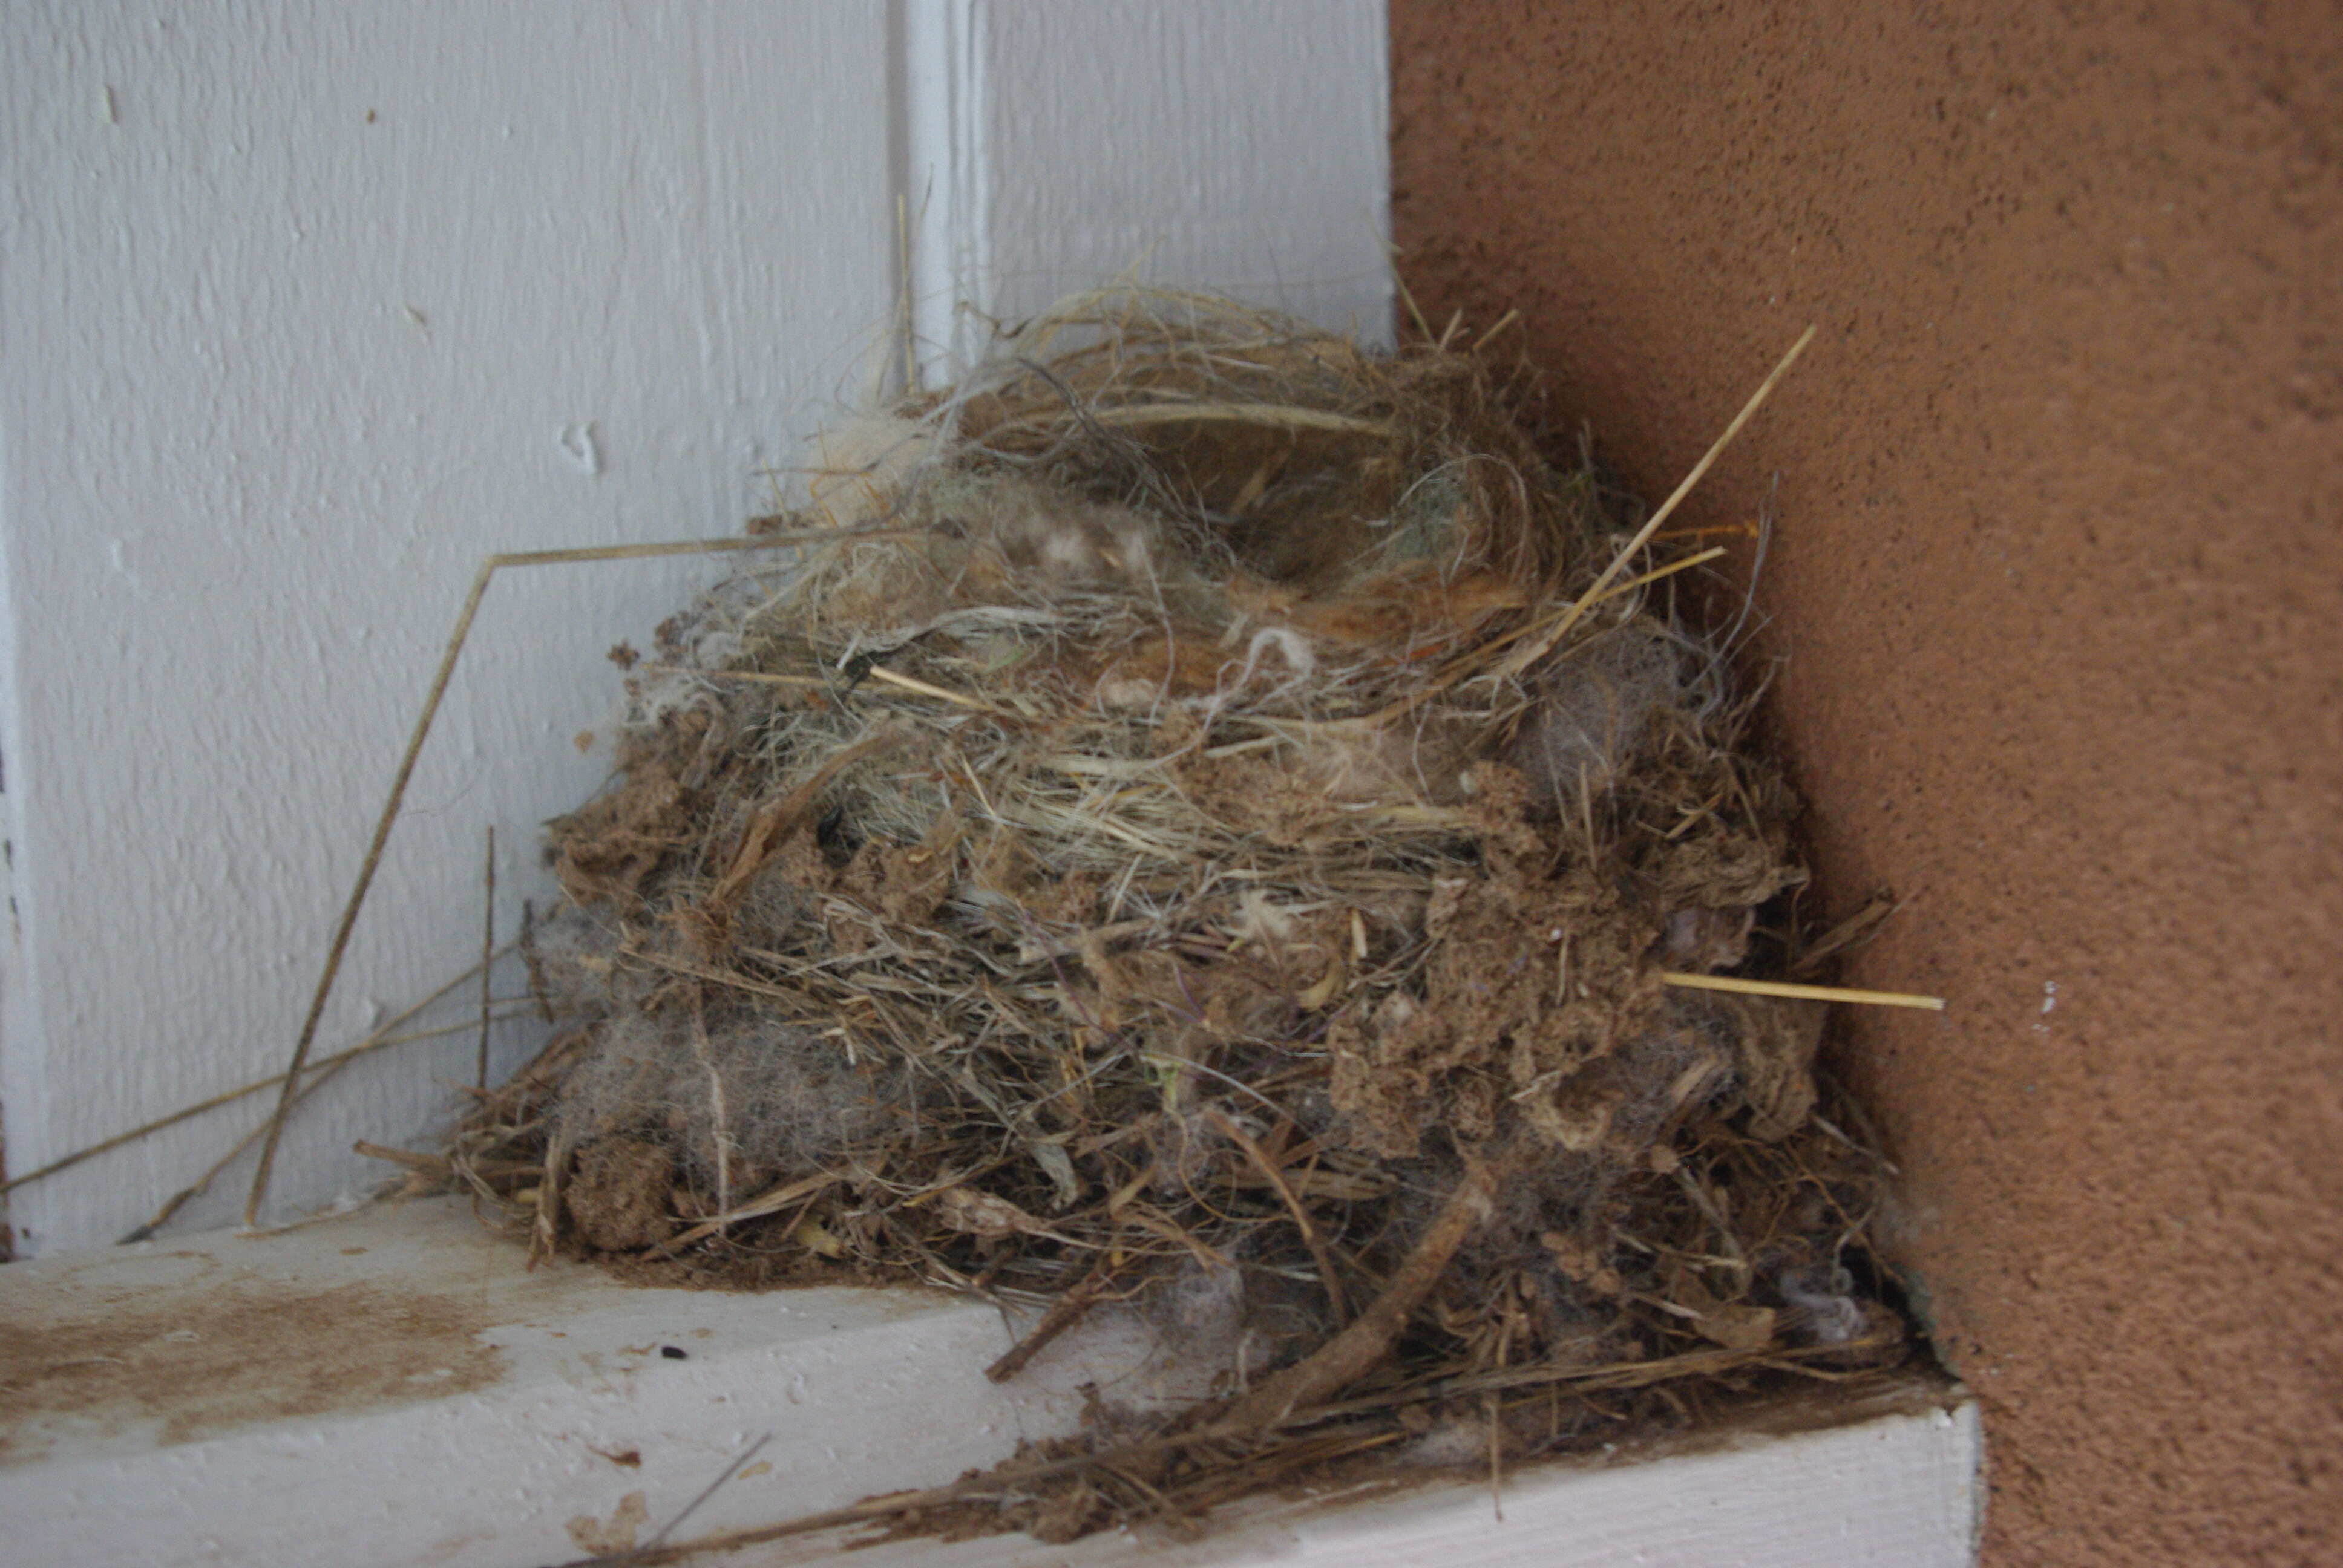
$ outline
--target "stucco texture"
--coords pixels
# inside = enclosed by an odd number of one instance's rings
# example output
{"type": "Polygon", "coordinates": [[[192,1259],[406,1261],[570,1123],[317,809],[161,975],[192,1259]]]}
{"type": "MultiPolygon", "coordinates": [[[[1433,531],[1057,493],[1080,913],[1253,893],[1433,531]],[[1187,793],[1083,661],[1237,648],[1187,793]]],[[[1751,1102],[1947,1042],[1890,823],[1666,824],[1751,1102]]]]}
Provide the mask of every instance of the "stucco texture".
{"type": "Polygon", "coordinates": [[[1948,996],[1944,1016],[1864,1010],[1835,1048],[1906,1172],[1904,1251],[1926,1286],[1941,1346],[1985,1405],[1991,1470],[1987,1563],[2302,1563],[2343,1561],[2343,11],[2334,5],[2162,7],[1470,5],[1393,0],[1394,216],[1406,281],[1435,325],[1459,307],[1476,328],[1519,307],[1557,436],[1590,420],[1601,456],[1647,495],[1672,487],[1805,323],[1823,332],[1789,382],[1681,515],[1687,527],[1745,523],[1772,495],[1780,531],[1765,570],[1763,656],[1788,656],[1768,709],[1805,793],[1821,884],[1835,910],[1889,884],[1909,903],[1847,980],[1948,996]]]}

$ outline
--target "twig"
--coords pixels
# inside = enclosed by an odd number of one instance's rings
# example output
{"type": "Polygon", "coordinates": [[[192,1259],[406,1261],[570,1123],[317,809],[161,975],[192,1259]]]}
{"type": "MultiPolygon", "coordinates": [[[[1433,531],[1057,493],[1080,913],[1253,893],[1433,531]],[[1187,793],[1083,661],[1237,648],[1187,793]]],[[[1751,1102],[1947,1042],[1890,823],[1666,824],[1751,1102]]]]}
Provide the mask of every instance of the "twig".
{"type": "MultiPolygon", "coordinates": [[[[899,287],[897,311],[902,360],[903,395],[909,396],[920,390],[912,278],[912,252],[909,224],[907,192],[897,190],[897,257],[899,267],[899,287]]],[[[874,375],[874,384],[883,379],[883,368],[874,375]]],[[[880,357],[882,367],[885,357],[880,357]]],[[[926,210],[923,199],[923,219],[926,210]]]]}
{"type": "Polygon", "coordinates": [[[739,1454],[700,1493],[644,1544],[650,1549],[658,1549],[674,1530],[702,1505],[771,1441],[772,1433],[768,1432],[760,1436],[739,1454]]]}
{"type": "Polygon", "coordinates": [[[378,867],[416,766],[489,583],[498,571],[503,568],[765,550],[849,537],[896,536],[908,529],[828,528],[764,536],[497,554],[483,559],[464,602],[410,735],[351,892],[337,920],[320,977],[283,1081],[283,1090],[268,1124],[245,1211],[245,1224],[255,1225],[266,1197],[285,1122],[293,1103],[296,1081],[305,1066],[358,916],[378,867]]]}
{"type": "Polygon", "coordinates": [[[1756,524],[1740,523],[1663,530],[1653,537],[1656,539],[1689,539],[1722,535],[1755,539],[1762,537],[1762,529],[1756,524]]]}
{"type": "Polygon", "coordinates": [[[543,1021],[549,1025],[558,1021],[551,998],[542,982],[537,959],[538,950],[534,943],[535,923],[534,899],[524,898],[521,904],[522,915],[521,928],[515,945],[523,954],[530,995],[543,1021]]]}
{"type": "Polygon", "coordinates": [[[544,1155],[538,1202],[531,1222],[526,1268],[531,1271],[539,1262],[553,1258],[558,1245],[564,1184],[570,1150],[566,1137],[558,1129],[548,1139],[544,1155]]]}
{"type": "MultiPolygon", "coordinates": [[[[205,1191],[213,1181],[258,1140],[268,1124],[265,1121],[256,1124],[189,1185],[170,1195],[148,1220],[119,1239],[116,1245],[130,1245],[151,1239],[187,1203],[205,1191]]],[[[357,1059],[353,1052],[314,1064],[310,1081],[303,1085],[297,1104],[325,1088],[357,1059]]]]}
{"type": "Polygon", "coordinates": [[[1583,595],[1554,621],[1548,631],[1524,644],[1499,668],[1503,674],[1514,675],[1538,661],[1568,633],[1632,558],[1640,552],[1757,411],[1815,337],[1819,328],[1810,325],[1753,394],[1730,424],[1674,491],[1583,595]]]}
{"type": "Polygon", "coordinates": [[[985,1377],[995,1383],[1003,1382],[1019,1374],[1038,1352],[1075,1324],[1099,1301],[1115,1271],[1113,1249],[1106,1249],[1082,1279],[1053,1302],[1032,1331],[985,1369],[985,1377]]]}
{"type": "Polygon", "coordinates": [[[1509,308],[1496,323],[1483,332],[1471,346],[1467,353],[1476,356],[1508,327],[1521,321],[1522,314],[1518,308],[1509,308]]]}
{"type": "Polygon", "coordinates": [[[1875,938],[1886,920],[1903,907],[1890,889],[1878,890],[1850,916],[1842,920],[1796,954],[1789,967],[1793,975],[1814,973],[1831,959],[1867,943],[1875,938]]]}
{"type": "Polygon", "coordinates": [[[1101,426],[1131,428],[1183,423],[1240,423],[1387,437],[1395,433],[1388,424],[1318,409],[1269,405],[1161,402],[1090,407],[1089,415],[1101,426]]]}
{"type": "Polygon", "coordinates": [[[1358,1318],[1306,1358],[1272,1376],[1238,1402],[1219,1424],[1250,1434],[1266,1431],[1296,1410],[1315,1402],[1353,1380],[1383,1358],[1411,1315],[1440,1279],[1455,1252],[1487,1215],[1498,1176],[1490,1166],[1476,1161],[1467,1171],[1435,1220],[1392,1277],[1384,1291],[1358,1318]]]}
{"type": "Polygon", "coordinates": [[[1679,572],[1703,564],[1728,553],[1725,547],[1714,547],[1638,576],[1604,591],[1594,602],[1604,602],[1621,597],[1679,572]]]}
{"type": "Polygon", "coordinates": [[[725,1223],[722,1217],[731,1207],[730,1148],[729,1121],[723,1081],[705,1024],[699,993],[695,991],[690,1013],[694,1050],[708,1078],[712,1123],[712,1137],[717,1164],[717,1190],[719,1230],[725,1223]]]}
{"type": "Polygon", "coordinates": [[[604,1556],[568,1561],[553,1568],[649,1568],[707,1553],[732,1550],[922,1511],[974,1497],[1027,1488],[1031,1483],[1091,1470],[1115,1470],[1186,1449],[1249,1440],[1282,1425],[1313,1422],[1332,1412],[1330,1408],[1293,1412],[1250,1428],[1226,1419],[1179,1432],[1055,1460],[1010,1461],[940,1487],[897,1492],[777,1523],[604,1556]]]}
{"type": "Polygon", "coordinates": [[[963,694],[910,677],[875,664],[867,670],[868,677],[909,691],[960,706],[1000,719],[1014,719],[990,705],[963,694]]]}
{"type": "Polygon", "coordinates": [[[1547,622],[1531,622],[1484,643],[1412,694],[1367,717],[1369,725],[1383,725],[1413,711],[1480,668],[1479,660],[1506,646],[1523,644],[1493,668],[1501,678],[1514,676],[1544,658],[1594,604],[1605,597],[1616,575],[1657,533],[1661,526],[1749,420],[1814,337],[1818,328],[1810,326],[1759,387],[1695,467],[1575,602],[1547,622]]]}
{"type": "Polygon", "coordinates": [[[446,1158],[383,1145],[365,1140],[358,1140],[353,1145],[354,1151],[365,1157],[386,1161],[419,1173],[445,1178],[452,1174],[451,1163],[446,1158]]]}
{"type": "Polygon", "coordinates": [[[492,823],[487,827],[484,862],[484,919],[480,984],[480,1012],[476,1079],[476,1087],[484,1091],[488,1088],[492,999],[492,974],[495,954],[495,829],[492,823]]]}
{"type": "Polygon", "coordinates": [[[1748,1366],[1850,1354],[1894,1345],[1899,1336],[1883,1334],[1864,1337],[1836,1344],[1739,1351],[1722,1349],[1693,1352],[1653,1360],[1613,1362],[1592,1366],[1546,1363],[1433,1380],[1297,1412],[1296,1420],[1322,1421],[1366,1414],[1401,1405],[1463,1398],[1473,1394],[1533,1387],[1568,1387],[1583,1392],[1615,1391],[1648,1386],[1682,1378],[1715,1376],[1748,1366]]]}
{"type": "MultiPolygon", "coordinates": [[[[24,1174],[0,1181],[0,1195],[45,1178],[194,1117],[279,1085],[287,1076],[280,1072],[184,1107],[166,1115],[76,1151],[24,1174]]],[[[407,1033],[391,1032],[452,992],[478,971],[468,969],[432,994],[401,1012],[356,1045],[310,1063],[306,1070],[316,1073],[387,1046],[446,1035],[471,1027],[468,1024],[407,1033]]]]}
{"type": "Polygon", "coordinates": [[[1739,994],[1942,1010],[1947,1006],[1943,998],[1916,994],[1871,990],[1705,974],[1664,971],[1661,978],[1667,986],[1739,994]]]}
{"type": "Polygon", "coordinates": [[[674,673],[709,678],[720,678],[792,687],[826,688],[832,684],[829,679],[820,677],[719,668],[704,668],[689,666],[645,661],[636,668],[646,673],[674,673]]]}
{"type": "Polygon", "coordinates": [[[799,1199],[809,1196],[843,1179],[840,1175],[826,1172],[786,1183],[740,1205],[701,1221],[691,1229],[651,1249],[648,1256],[655,1258],[672,1253],[731,1224],[773,1213],[799,1199]]]}
{"type": "Polygon", "coordinates": [[[1637,1388],[1684,1377],[1720,1373],[1752,1364],[1769,1365],[1881,1347],[1894,1341],[1866,1338],[1835,1346],[1749,1352],[1701,1352],[1661,1360],[1584,1367],[1542,1366],[1460,1377],[1337,1404],[1296,1409],[1255,1429],[1242,1428],[1232,1416],[1181,1432],[1058,1460],[1006,1462],[938,1488],[899,1492],[774,1524],[558,1565],[564,1568],[646,1568],[705,1553],[736,1549],[933,1508],[979,1495],[1001,1493],[1040,1482],[1091,1469],[1111,1469],[1186,1449],[1257,1437],[1279,1427],[1312,1423],[1399,1404],[1519,1387],[1560,1384],[1595,1389],[1637,1388]]]}
{"type": "Polygon", "coordinates": [[[1218,1129],[1243,1152],[1286,1205],[1318,1269],[1337,1328],[1347,1327],[1350,1318],[1349,1306],[1331,1256],[1307,1211],[1277,1166],[1237,1122],[1216,1106],[1206,1106],[1206,1114],[1218,1129]]]}
{"type": "Polygon", "coordinates": [[[1716,1233],[1725,1257],[1743,1280],[1741,1289],[1746,1289],[1753,1271],[1737,1237],[1721,1209],[1689,1167],[1679,1164],[1674,1173],[1679,1187],[1716,1233]]]}
{"type": "Polygon", "coordinates": [[[1227,1441],[1242,1435],[1222,1422],[1185,1432],[1141,1441],[1091,1453],[1021,1463],[1012,1461],[940,1487],[897,1492],[774,1524],[591,1558],[570,1560],[554,1568],[648,1568],[706,1553],[746,1547],[935,1507],[984,1493],[996,1493],[1041,1481],[1096,1468],[1120,1466],[1197,1445],[1227,1441]]]}
{"type": "Polygon", "coordinates": [[[1433,340],[1433,335],[1413,292],[1408,286],[1398,265],[1401,250],[1397,245],[1387,240],[1385,245],[1393,284],[1421,335],[1428,346],[1433,340]]]}
{"type": "Polygon", "coordinates": [[[832,753],[812,775],[785,795],[763,808],[753,819],[729,869],[701,902],[698,910],[712,935],[709,951],[719,950],[729,939],[724,935],[730,914],[751,881],[798,824],[812,811],[825,789],[846,769],[889,739],[883,730],[878,730],[832,753]]]}

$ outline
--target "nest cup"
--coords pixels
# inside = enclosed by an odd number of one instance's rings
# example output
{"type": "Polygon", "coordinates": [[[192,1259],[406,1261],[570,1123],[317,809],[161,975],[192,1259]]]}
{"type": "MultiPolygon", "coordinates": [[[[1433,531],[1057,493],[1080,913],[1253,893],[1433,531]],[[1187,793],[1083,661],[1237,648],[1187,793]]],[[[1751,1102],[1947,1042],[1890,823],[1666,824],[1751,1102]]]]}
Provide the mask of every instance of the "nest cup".
{"type": "Polygon", "coordinates": [[[732,578],[667,624],[626,678],[629,711],[610,789],[549,829],[566,909],[531,941],[538,992],[568,1027],[458,1133],[455,1164],[533,1244],[743,1285],[850,1275],[917,1281],[1051,1309],[1023,1355],[1101,1301],[1151,1314],[1179,1352],[1216,1371],[1225,1402],[1185,1415],[1247,1440],[1215,1457],[1165,1459],[1144,1488],[1089,1479],[980,1506],[1051,1535],[1222,1496],[1319,1407],[1436,1460],[1469,1417],[1484,1453],[1564,1447],[1687,1410],[1671,1382],[1745,1392],[1792,1363],[1849,1371],[1903,1353],[1868,1241],[1878,1163],[1814,1118],[1820,1005],[1671,989],[1664,974],[1798,970],[1792,794],[1754,750],[1719,649],[1674,617],[1664,553],[1619,587],[1590,592],[1633,531],[1588,467],[1549,465],[1514,417],[1528,383],[1434,345],[1389,354],[1222,299],[1124,289],[1075,298],[1010,336],[960,384],[846,424],[823,440],[804,509],[759,526],[824,532],[777,566],[732,578]]]}

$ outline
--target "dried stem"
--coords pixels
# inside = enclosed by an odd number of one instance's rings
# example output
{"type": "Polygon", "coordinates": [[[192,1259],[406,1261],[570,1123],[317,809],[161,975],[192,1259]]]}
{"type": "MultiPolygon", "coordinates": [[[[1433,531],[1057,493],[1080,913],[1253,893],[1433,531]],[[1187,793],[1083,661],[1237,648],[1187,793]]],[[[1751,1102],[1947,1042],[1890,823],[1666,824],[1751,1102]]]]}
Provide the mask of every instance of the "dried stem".
{"type": "Polygon", "coordinates": [[[1705,454],[1579,598],[1542,634],[1526,642],[1500,668],[1505,674],[1516,674],[1533,665],[1561,642],[1633,558],[1642,550],[1755,415],[1815,337],[1819,328],[1810,325],[1760,385],[1705,454]]]}
{"type": "Polygon", "coordinates": [[[354,885],[335,928],[323,970],[283,1080],[283,1089],[267,1127],[244,1213],[245,1224],[255,1225],[264,1204],[283,1127],[294,1102],[296,1083],[306,1063],[353,931],[401,807],[415,768],[488,588],[497,571],[506,568],[762,550],[835,540],[850,533],[879,538],[879,530],[818,529],[764,536],[498,554],[483,560],[465,599],[406,746],[354,885]]]}
{"type": "Polygon", "coordinates": [[[1248,1434],[1266,1430],[1295,1411],[1316,1402],[1352,1382],[1380,1362],[1411,1315],[1437,1283],[1457,1251],[1488,1214],[1499,1176],[1494,1167],[1473,1161],[1435,1220],[1391,1279],[1383,1292],[1351,1324],[1305,1359],[1272,1376],[1235,1405],[1218,1425],[1248,1434]]]}
{"type": "Polygon", "coordinates": [[[496,949],[495,931],[496,855],[494,824],[487,826],[483,874],[484,888],[482,957],[480,966],[479,1028],[476,1070],[476,1088],[485,1091],[488,1081],[493,970],[496,949]]]}
{"type": "Polygon", "coordinates": [[[1350,1320],[1348,1303],[1332,1257],[1302,1201],[1298,1198],[1279,1168],[1233,1119],[1216,1107],[1210,1107],[1207,1113],[1215,1126],[1239,1148],[1286,1205],[1317,1267],[1337,1328],[1346,1327],[1350,1320]]]}
{"type": "MultiPolygon", "coordinates": [[[[287,1077],[280,1072],[180,1108],[166,1115],[83,1148],[21,1175],[0,1181],[0,1194],[39,1181],[187,1120],[282,1084],[287,1077]]],[[[306,1070],[316,1073],[387,1047],[445,1035],[471,1027],[468,1025],[411,1032],[397,1032],[398,1026],[413,1019],[480,971],[468,969],[431,994],[401,1012],[357,1044],[309,1064],[306,1070]]]]}
{"type": "Polygon", "coordinates": [[[1054,1301],[1035,1327],[1006,1352],[985,1369],[985,1376],[993,1382],[1003,1382],[1019,1374],[1038,1352],[1078,1322],[1102,1298],[1116,1271],[1113,1251],[1103,1251],[1082,1280],[1054,1301]]]}
{"type": "Polygon", "coordinates": [[[1718,975],[1666,971],[1661,976],[1665,984],[1677,988],[1749,995],[1898,1007],[1941,1011],[1947,1006],[1944,999],[1926,995],[1823,986],[1718,975]]]}

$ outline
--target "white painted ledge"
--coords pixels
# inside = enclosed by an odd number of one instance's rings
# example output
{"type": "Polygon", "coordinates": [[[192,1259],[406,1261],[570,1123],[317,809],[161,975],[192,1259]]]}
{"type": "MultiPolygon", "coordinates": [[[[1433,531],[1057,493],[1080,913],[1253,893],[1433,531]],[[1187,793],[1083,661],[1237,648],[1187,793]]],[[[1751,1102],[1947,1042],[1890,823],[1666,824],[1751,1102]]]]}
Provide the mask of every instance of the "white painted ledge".
{"type": "MultiPolygon", "coordinates": [[[[237,1563],[520,1565],[564,1561],[636,1520],[646,1541],[761,1434],[773,1435],[753,1463],[694,1513],[680,1536],[752,1527],[895,1488],[930,1484],[1006,1456],[1020,1440],[1072,1430],[1088,1382],[1123,1400],[1165,1392],[1143,1335],[1109,1330],[1054,1348],[1005,1390],[980,1375],[1008,1333],[985,1307],[910,1292],[823,1290],[751,1295],[623,1287],[591,1269],[556,1264],[529,1273],[457,1202],[435,1201],[255,1240],[225,1233],[0,1267],[0,1513],[10,1562],[145,1565],[237,1563]]],[[[1048,1549],[1021,1536],[856,1553],[859,1564],[1042,1564],[1293,1563],[1755,1565],[1883,1563],[1948,1568],[1972,1562],[1979,1440],[1974,1407],[1935,1402],[1837,1427],[1607,1468],[1536,1467],[1508,1481],[1500,1523],[1485,1485],[1437,1483],[1363,1502],[1272,1500],[1233,1511],[1202,1541],[1110,1535],[1048,1549]]],[[[739,1564],[810,1560],[829,1548],[809,1541],[739,1554],[739,1564]]]]}

